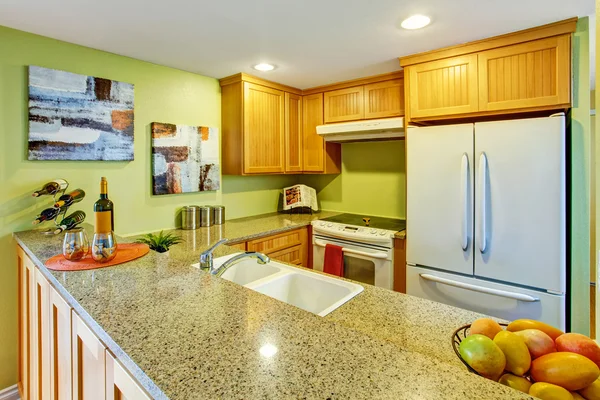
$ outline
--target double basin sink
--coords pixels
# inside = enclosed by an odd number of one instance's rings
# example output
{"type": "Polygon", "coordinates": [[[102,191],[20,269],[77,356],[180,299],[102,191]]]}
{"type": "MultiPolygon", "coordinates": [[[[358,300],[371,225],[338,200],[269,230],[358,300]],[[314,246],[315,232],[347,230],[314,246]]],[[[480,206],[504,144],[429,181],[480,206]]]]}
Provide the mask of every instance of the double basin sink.
{"type": "MultiPolygon", "coordinates": [[[[258,264],[255,259],[245,259],[230,267],[220,277],[265,295],[320,316],[325,316],[350,300],[365,289],[360,285],[287,265],[273,260],[266,264],[258,264]]],[[[218,267],[236,254],[214,259],[214,267],[218,267]]],[[[193,266],[198,268],[198,263],[193,266]]]]}

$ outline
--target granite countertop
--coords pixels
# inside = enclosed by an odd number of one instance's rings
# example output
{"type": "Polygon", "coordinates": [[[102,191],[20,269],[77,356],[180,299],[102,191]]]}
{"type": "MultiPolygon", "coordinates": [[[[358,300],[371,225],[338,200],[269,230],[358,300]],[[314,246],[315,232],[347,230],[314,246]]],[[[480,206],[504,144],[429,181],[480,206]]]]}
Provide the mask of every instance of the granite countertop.
{"type": "MultiPolygon", "coordinates": [[[[234,242],[307,225],[313,219],[333,214],[322,213],[315,215],[271,215],[227,221],[225,225],[192,231],[178,231],[185,242],[172,248],[167,256],[153,252],[142,258],[123,265],[87,271],[67,272],[48,271],[43,265],[48,258],[60,252],[62,236],[46,237],[35,231],[15,233],[14,237],[53,285],[111,351],[154,398],[191,399],[214,398],[308,398],[470,399],[531,398],[524,394],[469,373],[455,357],[450,346],[450,335],[457,326],[477,318],[478,314],[366,285],[363,293],[324,318],[309,313],[191,267],[198,259],[199,253],[221,238],[226,237],[234,242]],[[279,351],[272,357],[261,356],[260,349],[266,345],[275,346],[279,351]]],[[[222,245],[214,256],[230,254],[238,250],[222,245]]],[[[118,238],[122,243],[134,239],[118,238]]]]}

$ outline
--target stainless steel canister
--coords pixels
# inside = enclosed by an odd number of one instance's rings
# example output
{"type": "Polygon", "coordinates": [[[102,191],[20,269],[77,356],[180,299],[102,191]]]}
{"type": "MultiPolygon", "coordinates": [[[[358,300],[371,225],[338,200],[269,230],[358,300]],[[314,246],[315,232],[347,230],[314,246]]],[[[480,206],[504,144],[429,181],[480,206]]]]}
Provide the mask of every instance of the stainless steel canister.
{"type": "Polygon", "coordinates": [[[184,206],[181,211],[181,219],[182,229],[187,230],[193,230],[197,229],[201,226],[200,223],[201,222],[200,215],[200,207],[196,206],[184,206]]]}
{"type": "Polygon", "coordinates": [[[215,206],[213,207],[214,215],[214,224],[217,225],[222,225],[225,221],[225,207],[223,206],[215,206]]]}
{"type": "Polygon", "coordinates": [[[200,212],[200,226],[204,227],[208,227],[213,225],[214,224],[214,220],[213,209],[211,206],[202,206],[199,208],[200,212]]]}

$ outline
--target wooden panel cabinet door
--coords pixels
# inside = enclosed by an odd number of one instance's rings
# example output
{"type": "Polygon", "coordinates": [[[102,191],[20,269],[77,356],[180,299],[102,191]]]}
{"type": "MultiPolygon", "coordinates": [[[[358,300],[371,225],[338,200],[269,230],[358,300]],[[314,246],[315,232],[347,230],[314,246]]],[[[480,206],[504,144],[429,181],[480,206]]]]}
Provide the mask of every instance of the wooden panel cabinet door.
{"type": "Polygon", "coordinates": [[[50,286],[49,291],[50,314],[49,333],[49,344],[51,365],[50,368],[50,399],[55,400],[72,400],[72,375],[71,377],[72,364],[71,351],[72,353],[71,336],[71,308],[61,296],[50,286]]]}
{"type": "Polygon", "coordinates": [[[48,282],[39,270],[35,267],[35,279],[36,301],[35,307],[36,321],[37,360],[36,361],[38,371],[37,378],[37,388],[38,398],[43,399],[50,399],[50,373],[51,369],[50,348],[50,316],[49,295],[50,286],[48,282]]]}
{"type": "Polygon", "coordinates": [[[493,111],[497,110],[555,106],[568,106],[570,102],[570,65],[571,61],[570,48],[570,35],[564,35],[491,50],[480,53],[478,57],[479,75],[479,105],[481,111],[493,111]]]}
{"type": "Polygon", "coordinates": [[[364,86],[364,119],[383,118],[396,117],[404,115],[404,80],[401,79],[387,81],[370,84],[364,86]]]}
{"type": "Polygon", "coordinates": [[[244,174],[283,173],[285,170],[285,158],[284,149],[285,145],[284,124],[285,103],[284,92],[244,81],[244,174]]]}
{"type": "Polygon", "coordinates": [[[418,64],[407,67],[405,73],[408,77],[408,100],[411,119],[478,112],[477,55],[467,55],[418,64]]]}
{"type": "Polygon", "coordinates": [[[34,265],[21,248],[17,246],[18,264],[18,283],[19,287],[18,300],[18,310],[19,316],[18,320],[19,330],[19,380],[21,395],[22,399],[30,399],[37,398],[33,395],[35,384],[35,379],[36,375],[32,370],[32,357],[34,357],[34,346],[36,346],[36,341],[31,339],[35,337],[32,331],[32,324],[33,320],[32,311],[34,299],[34,265]]]}
{"type": "Polygon", "coordinates": [[[105,347],[73,310],[72,313],[72,368],[73,398],[77,400],[104,400],[106,387],[105,372],[106,365],[105,358],[105,347]]]}
{"type": "Polygon", "coordinates": [[[325,148],[325,143],[323,138],[317,134],[316,129],[317,125],[323,125],[323,94],[319,93],[313,95],[303,96],[303,171],[310,172],[324,172],[325,148]]]}
{"type": "Polygon", "coordinates": [[[326,92],[324,95],[324,119],[325,123],[330,123],[357,120],[360,120],[364,118],[363,86],[349,88],[326,92]]]}
{"type": "Polygon", "coordinates": [[[302,252],[303,246],[297,245],[286,249],[271,253],[269,256],[271,259],[297,265],[302,265],[303,260],[302,259],[302,252]]]}
{"type": "Polygon", "coordinates": [[[106,400],[149,400],[151,399],[138,384],[126,371],[110,352],[106,351],[106,400]]]}
{"type": "Polygon", "coordinates": [[[302,135],[302,97],[298,95],[285,92],[285,99],[285,172],[289,173],[302,172],[302,167],[303,140],[302,135]]]}

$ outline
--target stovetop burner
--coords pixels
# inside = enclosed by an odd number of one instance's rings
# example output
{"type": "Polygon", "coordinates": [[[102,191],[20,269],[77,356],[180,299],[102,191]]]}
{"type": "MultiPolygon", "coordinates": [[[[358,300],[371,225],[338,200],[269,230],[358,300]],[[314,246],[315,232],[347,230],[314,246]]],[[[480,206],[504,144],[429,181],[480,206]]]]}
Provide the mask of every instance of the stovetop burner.
{"type": "Polygon", "coordinates": [[[406,229],[406,221],[401,219],[397,219],[354,214],[346,213],[326,218],[319,219],[322,221],[338,223],[363,227],[367,226],[371,228],[382,229],[393,231],[401,231],[406,229]],[[369,219],[369,224],[367,225],[362,219],[369,219]]]}

